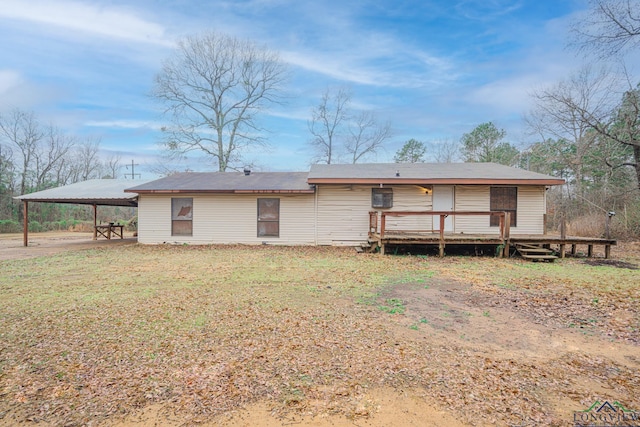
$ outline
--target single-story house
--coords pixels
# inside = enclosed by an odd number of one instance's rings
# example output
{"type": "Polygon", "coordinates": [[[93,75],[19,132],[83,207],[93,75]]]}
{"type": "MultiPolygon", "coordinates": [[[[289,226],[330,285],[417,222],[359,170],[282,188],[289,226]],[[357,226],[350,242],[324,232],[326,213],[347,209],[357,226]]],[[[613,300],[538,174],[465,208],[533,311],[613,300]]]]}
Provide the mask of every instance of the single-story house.
{"type": "MultiPolygon", "coordinates": [[[[546,191],[550,186],[564,184],[563,180],[555,177],[491,163],[391,163],[393,164],[313,165],[309,172],[243,172],[181,173],[126,189],[125,192],[138,194],[138,241],[145,244],[174,243],[206,244],[221,243],[303,245],[358,245],[368,241],[371,223],[370,212],[482,212],[497,211],[509,213],[511,234],[543,235],[545,231],[546,191]]],[[[449,215],[444,222],[444,232],[452,233],[496,235],[498,231],[498,218],[487,215],[449,215]]],[[[435,215],[390,217],[385,227],[400,229],[440,230],[440,218],[435,215]]]]}

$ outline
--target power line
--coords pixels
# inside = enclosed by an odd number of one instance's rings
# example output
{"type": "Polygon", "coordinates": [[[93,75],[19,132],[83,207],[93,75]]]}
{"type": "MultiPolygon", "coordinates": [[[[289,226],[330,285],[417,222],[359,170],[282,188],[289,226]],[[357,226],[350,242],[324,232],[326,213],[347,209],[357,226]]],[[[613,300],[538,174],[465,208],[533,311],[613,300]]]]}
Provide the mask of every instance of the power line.
{"type": "Polygon", "coordinates": [[[140,179],[141,178],[141,174],[139,173],[135,173],[135,166],[139,166],[139,164],[135,164],[133,160],[131,162],[131,165],[126,165],[126,169],[128,170],[130,166],[131,167],[131,171],[130,173],[128,172],[124,174],[125,178],[131,177],[129,178],[134,179],[137,175],[140,179]]]}

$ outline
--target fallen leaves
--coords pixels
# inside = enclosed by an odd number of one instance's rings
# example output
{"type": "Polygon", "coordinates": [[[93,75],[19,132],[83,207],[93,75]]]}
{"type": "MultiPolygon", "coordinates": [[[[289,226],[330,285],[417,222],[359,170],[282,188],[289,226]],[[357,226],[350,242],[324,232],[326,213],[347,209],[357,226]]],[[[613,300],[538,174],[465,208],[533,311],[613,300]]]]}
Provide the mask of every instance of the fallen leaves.
{"type": "Polygon", "coordinates": [[[442,277],[472,278],[474,297],[499,309],[506,304],[529,314],[533,321],[565,327],[570,320],[590,322],[584,313],[598,317],[593,328],[607,327],[623,340],[625,328],[637,319],[637,289],[620,289],[620,298],[631,298],[631,304],[621,304],[619,299],[590,286],[584,289],[566,283],[558,287],[553,283],[559,272],[524,274],[521,266],[510,266],[512,288],[489,284],[486,271],[490,262],[507,263],[513,260],[477,259],[451,261],[355,254],[352,250],[332,248],[194,247],[155,247],[139,246],[63,254],[53,258],[5,262],[0,277],[0,340],[0,413],[5,413],[5,419],[43,421],[51,425],[92,425],[152,404],[160,404],[192,425],[258,401],[268,401],[274,414],[342,414],[353,419],[375,415],[376,403],[368,398],[368,391],[380,387],[422,390],[433,405],[456,413],[458,418],[470,424],[554,425],[563,422],[546,401],[548,393],[588,401],[591,392],[574,379],[589,377],[610,388],[612,398],[630,397],[629,406],[640,405],[633,393],[640,388],[640,378],[630,368],[578,353],[541,363],[482,355],[450,342],[432,339],[419,330],[399,336],[397,326],[404,316],[399,309],[405,302],[382,298],[382,290],[411,279],[421,284],[437,270],[442,277]]]}

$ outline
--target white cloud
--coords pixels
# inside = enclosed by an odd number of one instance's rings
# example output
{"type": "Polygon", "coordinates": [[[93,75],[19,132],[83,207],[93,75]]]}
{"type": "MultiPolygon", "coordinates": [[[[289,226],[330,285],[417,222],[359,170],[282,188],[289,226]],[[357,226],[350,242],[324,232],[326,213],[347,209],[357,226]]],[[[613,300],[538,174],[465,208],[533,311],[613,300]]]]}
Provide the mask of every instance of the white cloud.
{"type": "Polygon", "coordinates": [[[535,76],[517,76],[512,78],[492,82],[475,89],[469,96],[469,100],[476,104],[488,106],[502,113],[515,112],[522,112],[527,110],[531,100],[529,93],[531,89],[536,86],[539,82],[535,76]]]}
{"type": "Polygon", "coordinates": [[[0,70],[0,110],[4,110],[14,108],[31,108],[35,105],[48,102],[53,99],[56,99],[60,94],[58,89],[41,85],[35,84],[27,79],[22,73],[9,69],[0,70]]]}
{"type": "Polygon", "coordinates": [[[456,10],[463,16],[469,19],[476,20],[489,20],[499,18],[516,10],[522,7],[522,2],[510,0],[461,0],[455,6],[456,10]]]}
{"type": "Polygon", "coordinates": [[[110,128],[131,129],[145,129],[160,130],[162,126],[160,123],[156,122],[149,121],[131,120],[105,120],[103,121],[91,120],[84,123],[85,126],[92,127],[110,128]]]}
{"type": "Polygon", "coordinates": [[[430,56],[422,52],[414,52],[397,50],[393,56],[378,55],[373,50],[361,49],[369,54],[356,57],[350,52],[333,51],[330,55],[313,53],[286,51],[282,53],[284,60],[292,65],[345,82],[373,86],[380,86],[400,88],[413,88],[431,85],[440,85],[455,78],[456,74],[446,60],[430,56]],[[386,66],[379,66],[381,62],[385,62],[386,66]]]}
{"type": "Polygon", "coordinates": [[[22,79],[21,75],[17,72],[12,70],[0,70],[0,94],[4,94],[22,83],[22,79]]]}
{"type": "Polygon", "coordinates": [[[76,1],[67,0],[53,2],[48,0],[3,0],[0,10],[0,17],[2,18],[46,24],[74,32],[78,31],[103,37],[138,42],[166,45],[172,44],[165,36],[165,30],[163,26],[140,18],[132,11],[124,9],[119,9],[76,1]]]}

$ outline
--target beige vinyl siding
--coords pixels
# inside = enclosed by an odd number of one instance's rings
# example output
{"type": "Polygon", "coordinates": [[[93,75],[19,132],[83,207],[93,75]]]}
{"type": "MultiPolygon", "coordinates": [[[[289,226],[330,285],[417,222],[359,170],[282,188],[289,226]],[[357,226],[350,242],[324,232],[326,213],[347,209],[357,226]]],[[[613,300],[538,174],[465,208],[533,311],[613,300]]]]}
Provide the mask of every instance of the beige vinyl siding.
{"type": "Polygon", "coordinates": [[[171,197],[159,197],[139,195],[138,202],[138,242],[146,244],[155,243],[161,243],[171,238],[171,197]]]}
{"type": "MultiPolygon", "coordinates": [[[[488,212],[490,209],[490,187],[487,185],[471,185],[467,186],[459,185],[455,187],[455,211],[475,211],[488,212]]],[[[480,234],[499,234],[499,227],[489,227],[489,216],[466,216],[460,215],[455,218],[455,233],[480,234]]]]}
{"type": "MultiPolygon", "coordinates": [[[[393,189],[393,209],[372,209],[371,204],[371,190],[375,186],[357,185],[318,185],[317,190],[317,242],[321,245],[353,245],[368,240],[369,212],[373,210],[382,211],[422,211],[431,209],[431,196],[426,194],[424,189],[417,186],[384,186],[393,189]]],[[[408,217],[404,218],[390,218],[386,225],[389,228],[402,226],[409,229],[430,228],[430,218],[428,228],[425,224],[427,219],[418,217],[408,217]]]]}
{"type": "MultiPolygon", "coordinates": [[[[543,234],[543,216],[546,210],[545,199],[545,186],[519,186],[517,192],[517,226],[511,228],[511,234],[543,234]]],[[[458,185],[455,190],[455,211],[490,211],[490,185],[463,186],[458,185]]],[[[489,227],[489,217],[475,216],[457,216],[455,223],[455,233],[499,234],[499,227],[489,227]]]]}
{"type": "Polygon", "coordinates": [[[201,244],[224,243],[260,244],[314,245],[314,194],[282,195],[273,195],[269,194],[253,195],[224,194],[220,195],[181,195],[179,197],[193,197],[193,236],[171,236],[171,196],[159,195],[141,195],[139,201],[139,242],[151,244],[164,243],[180,243],[201,244]],[[257,237],[257,198],[280,198],[280,237],[257,237]]]}

